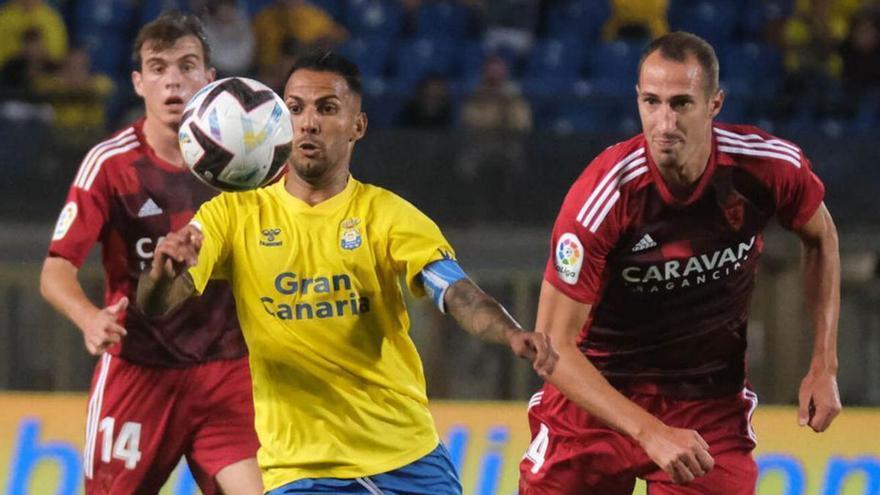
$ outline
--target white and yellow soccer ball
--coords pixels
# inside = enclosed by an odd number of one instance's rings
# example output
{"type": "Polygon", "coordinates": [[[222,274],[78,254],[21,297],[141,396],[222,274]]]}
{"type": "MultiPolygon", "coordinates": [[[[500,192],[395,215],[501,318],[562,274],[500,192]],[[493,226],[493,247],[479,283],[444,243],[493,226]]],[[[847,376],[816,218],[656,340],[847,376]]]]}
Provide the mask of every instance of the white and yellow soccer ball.
{"type": "Polygon", "coordinates": [[[186,105],[178,134],[179,144],[187,167],[201,180],[211,186],[224,191],[241,191],[255,189],[272,182],[286,170],[285,164],[292,150],[293,131],[289,111],[281,98],[267,86],[255,80],[241,77],[232,77],[216,81],[199,90],[186,105]]]}

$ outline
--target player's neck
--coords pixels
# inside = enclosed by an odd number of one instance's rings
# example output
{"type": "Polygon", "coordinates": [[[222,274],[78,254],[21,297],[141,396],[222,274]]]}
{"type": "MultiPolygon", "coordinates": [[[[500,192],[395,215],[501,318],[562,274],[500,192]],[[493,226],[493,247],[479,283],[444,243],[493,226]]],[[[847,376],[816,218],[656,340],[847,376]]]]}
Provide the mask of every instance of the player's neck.
{"type": "Polygon", "coordinates": [[[177,133],[176,129],[148,116],[144,122],[143,130],[145,138],[148,144],[159,158],[172,165],[183,168],[185,166],[178,142],[177,133]]]}
{"type": "Polygon", "coordinates": [[[314,206],[327,200],[335,196],[343,191],[348,183],[349,175],[348,167],[337,167],[336,169],[316,178],[305,178],[301,176],[293,169],[288,172],[285,184],[285,188],[290,194],[311,206],[314,206]]]}
{"type": "Polygon", "coordinates": [[[711,151],[711,147],[703,147],[706,149],[698,149],[693,153],[677,163],[657,167],[667,187],[672,194],[677,197],[685,197],[689,196],[697,185],[700,179],[707,168],[711,151]]]}

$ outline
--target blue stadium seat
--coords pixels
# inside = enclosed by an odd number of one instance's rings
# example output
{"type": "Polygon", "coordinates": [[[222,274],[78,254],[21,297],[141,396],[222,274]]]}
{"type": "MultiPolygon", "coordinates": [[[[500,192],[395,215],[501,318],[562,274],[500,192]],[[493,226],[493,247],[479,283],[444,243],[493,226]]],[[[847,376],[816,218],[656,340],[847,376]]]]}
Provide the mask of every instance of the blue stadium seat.
{"type": "MultiPolygon", "coordinates": [[[[318,7],[326,11],[339,22],[344,22],[346,9],[345,6],[345,0],[308,0],[309,3],[318,7]]],[[[268,5],[275,3],[275,0],[237,0],[240,9],[244,12],[251,18],[258,14],[262,9],[268,5]]]]}
{"type": "Polygon", "coordinates": [[[408,90],[414,88],[423,77],[429,73],[434,72],[449,76],[453,75],[454,57],[459,51],[451,40],[424,38],[420,38],[407,41],[399,46],[393,58],[395,67],[394,71],[395,77],[395,83],[408,90]]]}
{"type": "Polygon", "coordinates": [[[557,102],[551,129],[559,133],[595,132],[604,133],[632,133],[638,131],[638,118],[634,98],[629,98],[625,101],[619,98],[597,97],[587,98],[561,98],[557,102]]]}
{"type": "Polygon", "coordinates": [[[610,15],[610,11],[607,0],[561,0],[555,2],[551,2],[547,14],[547,37],[568,38],[575,38],[591,44],[598,41],[601,27],[610,15]]]}
{"type": "Polygon", "coordinates": [[[353,0],[348,3],[345,18],[345,24],[355,37],[378,36],[389,38],[395,38],[401,33],[403,22],[403,10],[397,2],[390,0],[353,0]]]}
{"type": "Polygon", "coordinates": [[[464,43],[460,51],[460,56],[458,57],[458,66],[456,69],[459,83],[465,92],[469,92],[478,84],[482,77],[482,68],[487,55],[487,51],[482,42],[478,40],[472,40],[464,43]]]}
{"type": "Polygon", "coordinates": [[[133,38],[138,26],[139,14],[133,3],[127,0],[84,0],[77,3],[72,15],[74,24],[71,36],[73,43],[84,46],[89,53],[94,71],[107,74],[121,82],[125,82],[130,68],[130,51],[133,38]]]}
{"type": "Polygon", "coordinates": [[[567,77],[528,76],[527,76],[522,79],[521,85],[523,93],[530,96],[550,96],[563,94],[567,95],[573,93],[578,80],[567,77]]]}
{"type": "Polygon", "coordinates": [[[351,38],[339,48],[339,52],[350,59],[357,64],[364,77],[380,77],[384,76],[388,67],[389,54],[392,41],[385,37],[372,36],[363,38],[355,37],[351,38]]]}
{"type": "Polygon", "coordinates": [[[574,39],[543,39],[536,44],[532,54],[523,81],[523,89],[527,94],[538,95],[571,94],[574,90],[574,86],[581,76],[585,57],[583,44],[574,39]]]}
{"type": "Polygon", "coordinates": [[[526,76],[531,78],[540,77],[563,78],[576,79],[582,71],[585,54],[583,44],[572,38],[548,38],[539,41],[532,52],[526,72],[526,76]]]}
{"type": "Polygon", "coordinates": [[[725,99],[721,112],[717,118],[721,122],[739,124],[746,123],[750,120],[748,111],[749,103],[747,99],[743,97],[735,97],[725,99]]]}
{"type": "Polygon", "coordinates": [[[735,95],[746,95],[750,97],[770,98],[779,90],[783,74],[782,60],[781,56],[773,46],[766,44],[751,42],[732,44],[722,53],[718,53],[720,60],[720,77],[723,89],[735,95]]]}
{"type": "Polygon", "coordinates": [[[458,2],[451,0],[437,0],[430,2],[422,2],[416,13],[416,36],[424,38],[445,38],[463,40],[471,34],[473,23],[473,16],[470,9],[458,2]]]}
{"type": "Polygon", "coordinates": [[[311,4],[324,10],[336,20],[342,22],[345,17],[345,10],[346,12],[345,4],[349,2],[342,0],[308,0],[311,4]]]}
{"type": "Polygon", "coordinates": [[[76,3],[73,14],[73,19],[75,31],[75,35],[87,34],[88,30],[96,28],[121,28],[130,29],[138,22],[139,18],[136,3],[128,0],[82,0],[76,3]]]}
{"type": "Polygon", "coordinates": [[[365,95],[363,105],[364,110],[369,120],[369,124],[371,128],[387,128],[394,127],[399,120],[400,114],[406,101],[406,96],[395,91],[391,90],[380,94],[369,94],[365,95]]]}
{"type": "Polygon", "coordinates": [[[604,43],[599,45],[593,50],[589,59],[590,75],[589,80],[595,93],[611,95],[633,95],[635,85],[637,81],[637,68],[643,47],[643,43],[619,40],[611,43],[604,43]]]}
{"type": "Polygon", "coordinates": [[[140,15],[140,21],[142,25],[158,18],[163,11],[172,9],[190,13],[190,2],[186,0],[145,0],[141,2],[140,15]]]}
{"type": "Polygon", "coordinates": [[[252,18],[259,13],[262,9],[268,5],[272,4],[276,0],[244,0],[244,4],[247,14],[252,18]]]}
{"type": "Polygon", "coordinates": [[[743,7],[737,0],[671,0],[669,12],[669,22],[672,29],[691,32],[707,40],[718,50],[733,40],[735,32],[740,26],[743,7]]]}

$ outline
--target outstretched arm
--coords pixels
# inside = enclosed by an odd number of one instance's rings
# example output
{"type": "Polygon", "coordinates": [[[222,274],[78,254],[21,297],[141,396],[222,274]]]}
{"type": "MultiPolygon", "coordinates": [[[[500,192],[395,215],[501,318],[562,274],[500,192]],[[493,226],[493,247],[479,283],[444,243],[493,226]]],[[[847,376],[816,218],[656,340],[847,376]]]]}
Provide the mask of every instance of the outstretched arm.
{"type": "Polygon", "coordinates": [[[813,352],[809,370],[800,384],[798,420],[801,426],[809,425],[816,432],[824,432],[842,409],[836,378],[838,366],[837,347],[837,336],[840,305],[840,264],[837,231],[831,216],[823,203],[809,221],[796,231],[801,239],[803,250],[803,278],[806,302],[811,315],[814,328],[814,339],[813,352]]]}
{"type": "Polygon", "coordinates": [[[535,371],[543,378],[552,372],[558,359],[558,355],[551,345],[549,335],[524,331],[521,327],[510,315],[501,304],[487,294],[468,278],[463,278],[453,283],[446,291],[444,299],[446,310],[457,322],[460,326],[470,333],[486,341],[509,345],[516,355],[531,362],[535,371]]]}
{"type": "Polygon", "coordinates": [[[195,293],[193,281],[187,269],[197,263],[202,240],[202,233],[190,224],[177,231],[168,234],[155,250],[151,269],[142,273],[139,280],[137,294],[137,304],[146,315],[166,315],[195,293]]]}
{"type": "Polygon", "coordinates": [[[537,318],[536,331],[549,334],[559,353],[559,363],[547,380],[558,388],[567,398],[614,429],[628,435],[638,442],[652,460],[677,483],[685,483],[705,474],[714,467],[714,461],[709,452],[709,446],[695,430],[681,429],[668,426],[617,391],[582,353],[577,346],[577,338],[591,311],[591,305],[580,303],[570,298],[545,281],[542,285],[537,318]]]}
{"type": "Polygon", "coordinates": [[[128,298],[124,297],[113,304],[104,308],[97,307],[88,299],[77,278],[78,268],[66,259],[58,257],[47,257],[41,271],[40,286],[41,294],[56,310],[65,316],[77,326],[83,334],[85,347],[90,354],[99,355],[126,335],[126,330],[118,321],[120,315],[128,305],[128,298]]]}

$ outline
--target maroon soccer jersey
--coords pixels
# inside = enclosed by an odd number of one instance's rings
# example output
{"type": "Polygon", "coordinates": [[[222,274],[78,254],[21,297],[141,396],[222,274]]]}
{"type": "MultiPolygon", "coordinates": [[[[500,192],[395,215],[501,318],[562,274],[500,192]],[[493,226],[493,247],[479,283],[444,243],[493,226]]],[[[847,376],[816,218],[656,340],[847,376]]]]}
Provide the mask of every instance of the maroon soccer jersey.
{"type": "Polygon", "coordinates": [[[552,252],[544,278],[567,296],[594,307],[578,339],[581,350],[612,384],[621,389],[646,393],[661,393],[683,398],[699,398],[740,392],[744,386],[746,333],[750,297],[754,287],[758,258],[763,248],[762,231],[773,216],[787,229],[800,227],[816,212],[825,191],[799,147],[752,127],[715,124],[709,164],[690,197],[681,200],[671,195],[651,158],[643,134],[604,150],[584,171],[568,192],[552,232],[552,252]]]}
{"type": "Polygon", "coordinates": [[[167,233],[187,224],[201,204],[217,193],[186,170],[172,165],[159,158],[145,140],[141,120],[94,147],[85,157],[75,178],[53,234],[48,255],[65,258],[79,268],[96,241],[102,243],[102,261],[105,272],[105,304],[110,305],[126,295],[131,300],[122,322],[129,335],[108,351],[137,364],[171,367],[187,366],[212,360],[237,358],[246,355],[246,348],[237,322],[231,290],[225,282],[211,282],[202,297],[190,299],[172,314],[164,318],[148,318],[134,305],[138,276],[150,266],[155,247],[167,233]]]}

